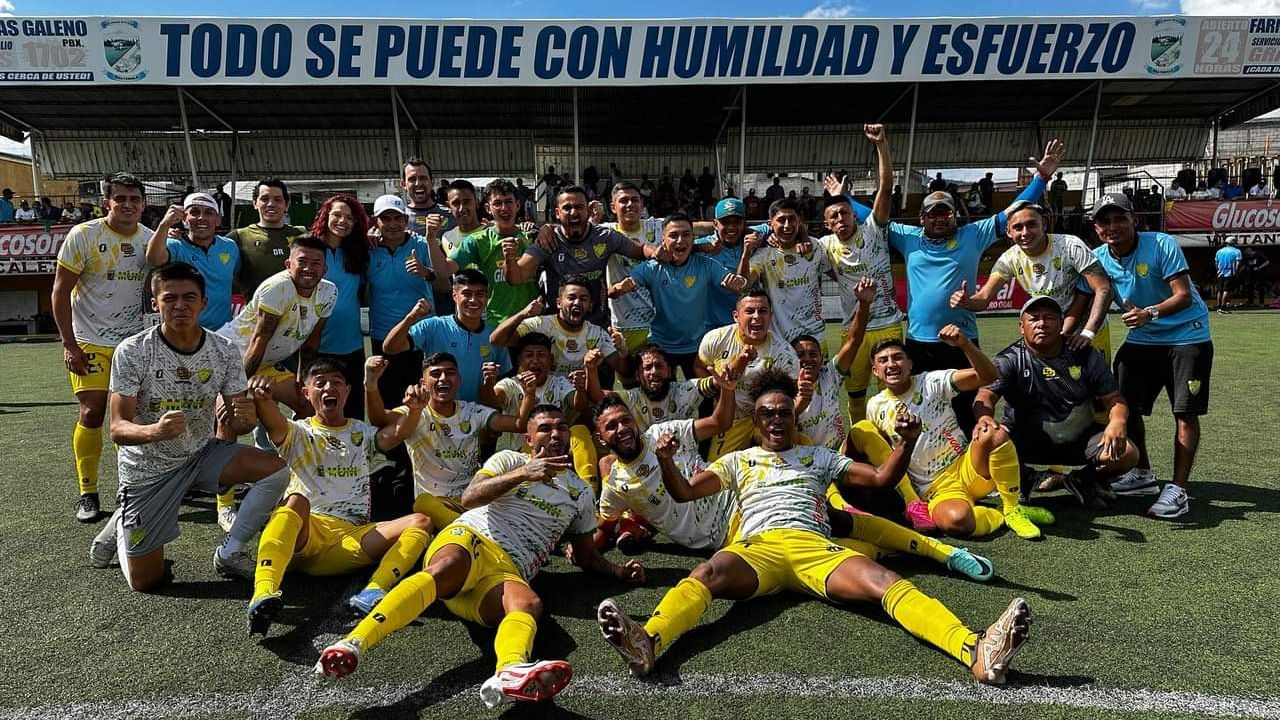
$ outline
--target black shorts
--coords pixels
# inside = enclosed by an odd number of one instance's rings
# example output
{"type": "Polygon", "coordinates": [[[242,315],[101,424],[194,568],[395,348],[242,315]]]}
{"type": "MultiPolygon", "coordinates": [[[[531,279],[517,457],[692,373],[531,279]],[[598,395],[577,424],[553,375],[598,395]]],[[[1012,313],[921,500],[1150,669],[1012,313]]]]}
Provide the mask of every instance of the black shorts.
{"type": "Polygon", "coordinates": [[[1173,414],[1207,415],[1210,392],[1210,380],[1214,350],[1212,341],[1202,343],[1174,345],[1150,345],[1125,342],[1115,354],[1114,368],[1120,391],[1130,405],[1130,411],[1149,416],[1153,410],[1154,402],[1162,390],[1167,391],[1173,414]]]}
{"type": "Polygon", "coordinates": [[[1041,465],[1057,465],[1077,467],[1084,466],[1095,466],[1102,449],[1102,435],[1105,428],[1098,423],[1089,428],[1075,441],[1063,444],[1055,443],[1043,432],[1021,431],[1015,423],[1010,428],[1010,436],[1017,451],[1019,460],[1022,464],[1041,465]]]}
{"type": "Polygon", "coordinates": [[[1218,288],[1219,292],[1235,292],[1240,285],[1239,276],[1235,275],[1229,276],[1218,276],[1218,288]]]}

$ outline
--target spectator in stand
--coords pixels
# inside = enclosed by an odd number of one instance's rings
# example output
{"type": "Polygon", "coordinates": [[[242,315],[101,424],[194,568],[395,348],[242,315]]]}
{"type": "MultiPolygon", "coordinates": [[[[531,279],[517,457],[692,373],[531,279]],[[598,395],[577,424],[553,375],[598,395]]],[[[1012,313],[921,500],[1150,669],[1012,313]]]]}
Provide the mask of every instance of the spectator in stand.
{"type": "Polygon", "coordinates": [[[948,189],[948,184],[943,178],[942,172],[937,172],[934,179],[930,182],[928,187],[930,192],[945,191],[948,189]]]}
{"type": "Polygon", "coordinates": [[[679,192],[681,197],[686,197],[690,194],[695,192],[697,188],[697,180],[690,169],[687,167],[685,172],[681,177],[679,183],[679,192]]]}
{"type": "Polygon", "coordinates": [[[983,178],[977,182],[977,186],[980,192],[981,199],[981,203],[984,208],[990,208],[994,207],[994,184],[992,172],[987,172],[983,178]]]}
{"type": "Polygon", "coordinates": [[[1178,180],[1174,179],[1171,184],[1169,189],[1165,195],[1166,199],[1173,202],[1182,201],[1188,198],[1187,192],[1182,188],[1181,188],[1178,180]]]}
{"type": "Polygon", "coordinates": [[[1048,193],[1050,208],[1056,217],[1061,218],[1064,212],[1065,201],[1065,197],[1068,190],[1068,185],[1064,179],[1062,172],[1058,172],[1049,187],[1048,193]]]}
{"type": "Polygon", "coordinates": [[[971,186],[965,197],[965,207],[970,217],[976,217],[984,214],[986,206],[983,200],[984,194],[980,183],[976,183],[971,186]]]}
{"type": "Polygon", "coordinates": [[[702,173],[697,179],[697,183],[698,213],[695,219],[701,219],[705,217],[707,210],[712,203],[715,188],[716,176],[711,173],[708,166],[704,166],[702,173]]]}
{"type": "Polygon", "coordinates": [[[1260,178],[1258,182],[1248,190],[1248,199],[1266,199],[1271,197],[1272,191],[1270,187],[1266,184],[1265,179],[1260,178]]]}
{"type": "Polygon", "coordinates": [[[904,195],[901,185],[894,184],[891,197],[891,217],[897,217],[902,214],[904,207],[904,195]]]}
{"type": "Polygon", "coordinates": [[[54,205],[49,197],[45,196],[40,198],[39,219],[49,222],[60,222],[62,215],[62,210],[59,206],[54,205]]]}
{"type": "Polygon", "coordinates": [[[15,221],[16,210],[12,200],[14,194],[11,188],[4,188],[0,195],[0,223],[9,223],[15,221]]]}
{"type": "Polygon", "coordinates": [[[212,195],[220,210],[220,223],[217,229],[218,233],[227,233],[231,228],[231,218],[233,201],[231,197],[224,191],[222,186],[218,186],[212,195]]]}
{"type": "Polygon", "coordinates": [[[61,221],[65,223],[78,223],[82,219],[80,211],[69,201],[63,203],[61,211],[61,221]]]}
{"type": "Polygon", "coordinates": [[[35,209],[31,208],[27,200],[22,200],[19,208],[15,212],[15,220],[19,222],[33,222],[37,220],[39,216],[35,209]]]}
{"type": "Polygon", "coordinates": [[[947,183],[945,190],[951,197],[953,205],[956,209],[959,215],[967,219],[969,216],[968,207],[961,195],[957,183],[947,183]]]}
{"type": "Polygon", "coordinates": [[[652,207],[653,197],[656,187],[652,180],[649,179],[647,174],[642,174],[641,181],[639,185],[639,192],[646,207],[652,207]]]}
{"type": "Polygon", "coordinates": [[[775,175],[773,179],[773,184],[766,190],[765,197],[765,202],[766,206],[771,204],[786,197],[786,190],[781,186],[780,176],[775,175]]]}
{"type": "Polygon", "coordinates": [[[1223,198],[1227,200],[1231,200],[1238,199],[1244,196],[1244,189],[1236,182],[1233,181],[1229,182],[1225,182],[1222,194],[1223,198]]]}
{"type": "Polygon", "coordinates": [[[818,197],[811,195],[809,186],[803,186],[799,199],[803,219],[807,222],[811,222],[818,217],[818,197]]]}
{"type": "Polygon", "coordinates": [[[760,197],[757,194],[755,188],[751,188],[747,196],[744,200],[746,219],[751,220],[758,220],[763,219],[763,204],[760,197]]]}

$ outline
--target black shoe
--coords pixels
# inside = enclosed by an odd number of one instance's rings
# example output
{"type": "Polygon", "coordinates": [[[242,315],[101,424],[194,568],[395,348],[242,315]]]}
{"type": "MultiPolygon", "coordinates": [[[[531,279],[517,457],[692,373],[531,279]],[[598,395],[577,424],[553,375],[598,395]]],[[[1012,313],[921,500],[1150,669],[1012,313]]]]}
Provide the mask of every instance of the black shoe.
{"type": "Polygon", "coordinates": [[[247,613],[247,630],[249,635],[257,635],[266,636],[273,621],[283,607],[282,597],[278,593],[265,596],[251,603],[247,613]]]}
{"type": "Polygon", "coordinates": [[[79,522],[86,523],[92,523],[99,519],[101,510],[98,493],[87,493],[81,495],[77,503],[76,518],[79,522]]]}
{"type": "Polygon", "coordinates": [[[1082,506],[1090,510],[1098,511],[1107,509],[1107,503],[1099,496],[1094,482],[1090,479],[1081,477],[1074,473],[1064,476],[1064,485],[1082,506]]]}

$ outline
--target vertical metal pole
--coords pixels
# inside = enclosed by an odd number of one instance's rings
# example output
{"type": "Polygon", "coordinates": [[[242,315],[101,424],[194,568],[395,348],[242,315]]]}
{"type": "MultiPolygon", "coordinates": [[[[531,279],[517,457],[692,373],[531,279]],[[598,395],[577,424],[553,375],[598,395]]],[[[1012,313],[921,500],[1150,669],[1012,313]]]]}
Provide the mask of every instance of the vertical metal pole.
{"type": "Polygon", "coordinates": [[[746,186],[747,180],[745,169],[745,140],[747,124],[746,107],[747,97],[747,86],[743,85],[740,96],[741,100],[740,112],[741,116],[739,144],[739,181],[737,189],[739,198],[745,198],[748,194],[746,186]]]}
{"type": "Polygon", "coordinates": [[[573,116],[574,165],[575,169],[574,178],[575,182],[581,182],[579,131],[578,90],[575,86],[572,92],[573,116]]]}
{"type": "Polygon", "coordinates": [[[188,120],[185,104],[185,94],[183,89],[179,86],[177,93],[185,144],[190,167],[192,186],[198,188],[199,184],[193,150],[189,131],[188,120]]]}
{"type": "Polygon", "coordinates": [[[397,101],[395,87],[389,88],[393,119],[393,129],[395,137],[395,143],[397,156],[396,160],[397,164],[401,163],[406,159],[403,153],[399,119],[399,109],[397,101]]]}
{"type": "Polygon", "coordinates": [[[909,202],[909,197],[914,187],[911,177],[914,148],[914,139],[917,119],[918,99],[918,83],[914,83],[912,89],[912,101],[908,140],[903,181],[903,203],[904,211],[909,202]]]}
{"type": "Polygon", "coordinates": [[[232,231],[237,228],[236,222],[237,218],[237,192],[238,158],[238,132],[233,130],[231,144],[231,203],[229,223],[229,227],[232,231]]]}
{"type": "Polygon", "coordinates": [[[722,155],[720,146],[717,144],[712,147],[713,153],[715,157],[716,169],[716,175],[717,185],[719,190],[718,194],[723,197],[725,193],[725,188],[724,175],[722,167],[721,156],[722,155]]]}
{"type": "Polygon", "coordinates": [[[38,198],[41,193],[40,177],[37,168],[37,133],[33,131],[29,135],[29,139],[31,146],[31,168],[33,188],[33,195],[37,200],[38,206],[38,198]]]}
{"type": "Polygon", "coordinates": [[[1219,122],[1219,118],[1214,118],[1212,128],[1212,138],[1211,155],[1213,168],[1216,168],[1218,163],[1218,144],[1219,122]]]}
{"type": "Polygon", "coordinates": [[[1086,199],[1095,152],[1098,126],[1098,120],[1103,89],[1103,82],[1099,80],[1096,95],[1086,162],[1086,166],[1080,199],[1080,205],[1087,208],[1086,199]]]}

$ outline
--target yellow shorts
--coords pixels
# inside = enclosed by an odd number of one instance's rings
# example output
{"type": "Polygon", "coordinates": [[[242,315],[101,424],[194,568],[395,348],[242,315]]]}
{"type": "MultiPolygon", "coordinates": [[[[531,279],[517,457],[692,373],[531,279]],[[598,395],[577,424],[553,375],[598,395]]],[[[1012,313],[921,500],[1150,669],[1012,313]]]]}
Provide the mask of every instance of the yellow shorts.
{"type": "Polygon", "coordinates": [[[459,592],[451,598],[443,600],[444,605],[457,617],[477,624],[484,625],[480,612],[481,603],[493,588],[508,581],[528,586],[509,556],[497,543],[462,525],[453,525],[444,529],[434,538],[425,555],[424,567],[428,566],[435,553],[449,545],[457,545],[467,550],[471,555],[471,565],[467,576],[459,592]]]}
{"type": "Polygon", "coordinates": [[[769,595],[784,589],[807,592],[826,599],[826,580],[846,560],[863,554],[844,547],[817,533],[792,529],[774,529],[730,544],[721,550],[740,556],[755,571],[759,585],[754,597],[769,595]]]}
{"type": "MultiPolygon", "coordinates": [[[[873,330],[867,330],[851,364],[849,374],[845,381],[845,388],[848,393],[865,392],[868,388],[872,377],[871,368],[871,348],[879,341],[891,338],[901,341],[905,338],[904,323],[900,322],[873,330]]],[[[842,340],[847,337],[847,325],[842,334],[842,340]]]]}
{"type": "Polygon", "coordinates": [[[729,519],[729,525],[722,544],[722,548],[726,547],[737,541],[741,522],[741,516],[740,511],[735,511],[729,519]]]}
{"type": "Polygon", "coordinates": [[[636,350],[648,342],[650,334],[649,328],[637,328],[639,329],[621,330],[620,331],[627,345],[628,355],[634,355],[636,350]]]}
{"type": "Polygon", "coordinates": [[[954,460],[949,466],[938,473],[925,491],[925,497],[931,514],[939,503],[951,500],[964,500],[971,506],[978,500],[992,492],[995,488],[993,482],[980,474],[973,465],[968,450],[954,460]]]}
{"type": "Polygon", "coordinates": [[[277,364],[260,367],[254,375],[265,377],[276,383],[295,379],[296,375],[295,371],[289,369],[282,364],[277,364]]]}
{"type": "Polygon", "coordinates": [[[109,388],[111,361],[115,348],[77,341],[77,345],[85,352],[88,363],[88,372],[85,376],[69,373],[71,387],[74,394],[87,391],[98,391],[107,392],[109,388]]]}
{"type": "Polygon", "coordinates": [[[412,511],[427,515],[431,520],[433,528],[442,528],[450,524],[466,510],[460,505],[459,498],[437,497],[425,492],[416,496],[412,511]]]}
{"type": "Polygon", "coordinates": [[[345,574],[374,564],[374,560],[365,553],[361,545],[362,538],[376,527],[376,522],[357,525],[342,519],[322,514],[308,514],[307,542],[303,549],[295,554],[289,566],[290,570],[317,576],[345,574]]]}
{"type": "Polygon", "coordinates": [[[1092,346],[1100,351],[1103,355],[1108,367],[1111,367],[1112,358],[1110,322],[1104,324],[1097,332],[1091,342],[1092,346]]]}
{"type": "Polygon", "coordinates": [[[713,461],[724,455],[734,451],[744,449],[750,446],[754,429],[754,419],[750,415],[736,420],[728,431],[712,438],[708,455],[708,461],[713,461]]]}

